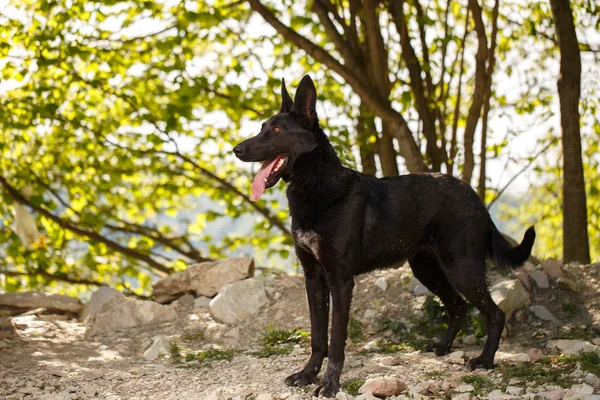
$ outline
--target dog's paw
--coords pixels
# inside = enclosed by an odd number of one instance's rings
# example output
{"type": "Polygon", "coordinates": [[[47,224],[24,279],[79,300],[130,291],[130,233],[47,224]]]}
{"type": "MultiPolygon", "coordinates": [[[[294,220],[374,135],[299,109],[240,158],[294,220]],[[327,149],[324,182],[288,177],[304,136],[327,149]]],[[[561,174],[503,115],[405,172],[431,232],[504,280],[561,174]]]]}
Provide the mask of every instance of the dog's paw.
{"type": "Polygon", "coordinates": [[[451,345],[443,344],[445,343],[436,342],[435,343],[427,344],[424,346],[423,351],[428,352],[434,352],[437,356],[441,356],[446,355],[450,353],[451,345]]]}
{"type": "Polygon", "coordinates": [[[295,373],[285,378],[284,382],[289,386],[295,387],[306,386],[311,384],[315,382],[317,374],[315,373],[310,373],[303,370],[297,373],[295,373]]]}
{"type": "Polygon", "coordinates": [[[329,379],[325,378],[323,382],[316,388],[313,394],[314,396],[319,397],[319,395],[323,397],[330,398],[334,398],[340,390],[340,386],[339,381],[333,379],[329,379]]]}
{"type": "Polygon", "coordinates": [[[481,357],[474,358],[468,361],[468,362],[466,366],[469,370],[473,371],[477,369],[491,369],[495,366],[493,366],[493,361],[488,358],[484,358],[480,356],[481,357]]]}

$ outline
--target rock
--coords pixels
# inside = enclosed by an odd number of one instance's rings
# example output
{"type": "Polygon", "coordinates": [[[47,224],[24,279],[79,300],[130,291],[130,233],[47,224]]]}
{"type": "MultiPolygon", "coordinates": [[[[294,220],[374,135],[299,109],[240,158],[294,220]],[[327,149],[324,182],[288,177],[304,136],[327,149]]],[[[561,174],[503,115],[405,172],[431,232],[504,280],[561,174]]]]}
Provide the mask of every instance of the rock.
{"type": "Polygon", "coordinates": [[[208,398],[207,400],[227,400],[227,398],[225,395],[224,396],[220,390],[213,392],[208,398]]]}
{"type": "Polygon", "coordinates": [[[525,311],[523,310],[518,310],[515,314],[515,319],[520,322],[521,322],[525,321],[527,316],[525,311]]]}
{"type": "Polygon", "coordinates": [[[172,274],[157,282],[153,286],[153,293],[158,303],[168,303],[178,298],[187,293],[193,293],[196,297],[201,296],[213,297],[220,292],[222,288],[231,283],[237,281],[254,276],[254,261],[252,257],[241,257],[222,261],[206,262],[190,265],[186,270],[172,274]]]}
{"type": "MultiPolygon", "coordinates": [[[[350,396],[342,391],[339,391],[336,395],[335,399],[338,400],[351,400],[351,396],[350,396]]],[[[298,395],[294,395],[290,397],[286,400],[302,400],[300,396],[298,395]]]]}
{"type": "Polygon", "coordinates": [[[184,309],[188,309],[188,310],[195,307],[195,299],[192,295],[188,293],[189,294],[185,294],[177,299],[176,304],[179,308],[184,309]]]}
{"type": "Polygon", "coordinates": [[[470,392],[476,389],[471,385],[467,385],[469,384],[465,385],[461,385],[456,387],[455,389],[456,391],[461,393],[470,392]]]}
{"type": "Polygon", "coordinates": [[[517,364],[530,362],[530,358],[529,354],[523,353],[517,353],[510,359],[514,362],[517,363],[517,364]]]}
{"type": "Polygon", "coordinates": [[[552,322],[556,324],[560,324],[560,322],[545,306],[541,305],[533,305],[529,307],[531,308],[530,309],[534,314],[535,316],[542,320],[552,322]]]}
{"type": "Polygon", "coordinates": [[[364,393],[366,394],[361,394],[354,399],[357,400],[381,400],[373,395],[374,394],[368,393],[364,393]]]}
{"type": "Polygon", "coordinates": [[[582,399],[583,400],[600,400],[600,395],[596,395],[592,394],[593,395],[584,395],[582,399]]]}
{"type": "Polygon", "coordinates": [[[413,293],[417,296],[424,296],[430,293],[430,292],[424,285],[420,284],[414,288],[413,293]]]}
{"type": "Polygon", "coordinates": [[[496,284],[490,289],[491,295],[495,303],[505,312],[507,322],[512,316],[513,312],[530,304],[530,298],[529,294],[519,279],[513,279],[511,280],[505,280],[496,284]]]}
{"type": "Polygon", "coordinates": [[[518,270],[515,275],[528,290],[530,289],[531,285],[529,278],[529,277],[526,271],[522,269],[518,270]]]}
{"type": "Polygon", "coordinates": [[[387,289],[388,285],[387,280],[384,278],[386,277],[380,277],[375,281],[375,285],[381,289],[383,291],[385,291],[387,289]]]}
{"type": "Polygon", "coordinates": [[[448,355],[447,362],[448,362],[452,364],[464,364],[465,360],[463,359],[464,353],[463,351],[456,351],[454,352],[453,352],[448,355]]]}
{"type": "Polygon", "coordinates": [[[91,337],[95,335],[110,333],[120,329],[146,325],[153,323],[161,323],[173,320],[177,318],[177,314],[174,307],[159,304],[151,301],[147,301],[124,297],[114,296],[102,306],[95,318],[91,319],[88,330],[86,332],[86,337],[91,337]]]}
{"type": "MultiPolygon", "coordinates": [[[[600,346],[600,336],[599,338],[595,338],[591,340],[592,344],[595,345],[600,346]]],[[[0,328],[1,330],[1,326],[0,324],[0,328]]]]}
{"type": "Polygon", "coordinates": [[[165,354],[168,352],[170,345],[169,339],[165,336],[160,336],[155,338],[153,344],[144,352],[143,357],[148,360],[152,361],[158,358],[161,354],[165,354]]]}
{"type": "Polygon", "coordinates": [[[364,318],[369,319],[374,318],[377,314],[375,310],[371,309],[366,309],[364,313],[364,318]]]}
{"type": "Polygon", "coordinates": [[[588,342],[581,340],[573,340],[562,339],[558,340],[549,340],[546,347],[551,349],[556,348],[562,351],[566,355],[578,355],[581,351],[586,352],[593,352],[600,353],[600,346],[595,346],[588,342]]]}
{"type": "Polygon", "coordinates": [[[561,265],[558,261],[553,258],[547,258],[542,265],[542,267],[546,274],[552,278],[556,279],[564,276],[564,274],[562,270],[561,265]]]}
{"type": "MultiPolygon", "coordinates": [[[[301,395],[296,394],[294,395],[292,395],[286,398],[286,400],[302,400],[300,396],[301,395]]],[[[348,400],[348,398],[346,397],[337,397],[337,395],[336,394],[336,399],[339,400],[348,400]]],[[[343,394],[342,392],[338,392],[338,394],[343,394]]]]}
{"type": "Polygon", "coordinates": [[[458,395],[452,397],[452,400],[470,400],[472,397],[473,396],[469,393],[462,393],[458,395]]]}
{"type": "Polygon", "coordinates": [[[562,389],[559,389],[551,391],[540,392],[534,395],[533,399],[536,400],[562,400],[565,396],[566,392],[562,389]]]}
{"type": "Polygon", "coordinates": [[[54,294],[50,294],[34,291],[29,291],[25,292],[15,292],[0,294],[0,310],[7,311],[9,315],[20,314],[27,311],[35,309],[42,308],[52,312],[67,312],[77,314],[82,310],[83,305],[78,298],[62,295],[54,294]]]}
{"type": "Polygon", "coordinates": [[[402,362],[401,358],[396,356],[391,356],[383,358],[380,361],[381,364],[388,366],[393,366],[400,365],[402,362]]]}
{"type": "Polygon", "coordinates": [[[548,276],[544,271],[537,270],[535,271],[529,272],[529,277],[536,283],[537,287],[544,289],[550,288],[548,276]]]}
{"type": "Polygon", "coordinates": [[[596,375],[591,373],[587,373],[584,377],[584,382],[595,388],[600,388],[600,377],[596,376],[596,375]]]}
{"type": "Polygon", "coordinates": [[[94,380],[102,378],[104,376],[104,372],[101,370],[89,370],[84,373],[84,378],[88,380],[94,380]]]}
{"type": "Polygon", "coordinates": [[[572,280],[567,278],[561,277],[557,279],[557,283],[559,287],[566,289],[568,289],[574,292],[577,292],[578,290],[577,284],[572,280]]]}
{"type": "Polygon", "coordinates": [[[464,345],[469,346],[475,345],[477,343],[477,339],[475,335],[470,335],[463,337],[462,341],[464,345]]]}
{"type": "Polygon", "coordinates": [[[264,393],[260,393],[255,399],[256,400],[273,400],[273,399],[272,395],[264,393]]]}
{"type": "Polygon", "coordinates": [[[584,398],[585,396],[593,394],[594,390],[590,385],[584,383],[577,385],[573,385],[566,393],[564,397],[565,400],[579,400],[584,398]]]}
{"type": "Polygon", "coordinates": [[[367,393],[371,393],[376,396],[384,397],[388,397],[397,395],[407,389],[407,385],[403,382],[396,378],[377,378],[375,379],[369,379],[359,388],[358,392],[362,394],[367,393]]]}
{"type": "Polygon", "coordinates": [[[208,297],[204,296],[200,296],[194,300],[194,308],[204,309],[208,309],[209,308],[209,304],[212,299],[208,297]]]}
{"type": "Polygon", "coordinates": [[[539,349],[538,349],[533,348],[528,350],[528,353],[527,353],[531,362],[534,363],[538,361],[544,357],[544,353],[539,349]]]}
{"type": "Polygon", "coordinates": [[[357,359],[349,362],[348,365],[351,368],[357,368],[363,365],[362,360],[358,359],[357,359]]]}
{"type": "Polygon", "coordinates": [[[217,296],[211,300],[209,308],[212,317],[217,321],[229,324],[234,324],[256,313],[264,306],[268,304],[268,300],[263,281],[255,278],[235,282],[225,286],[217,296]]]}
{"type": "Polygon", "coordinates": [[[1,317],[0,320],[0,338],[4,338],[11,337],[16,335],[16,329],[10,317],[1,317]]]}
{"type": "Polygon", "coordinates": [[[225,333],[225,337],[233,338],[234,339],[238,339],[240,336],[240,328],[237,326],[225,333]]]}
{"type": "Polygon", "coordinates": [[[525,388],[523,387],[512,386],[508,386],[506,389],[506,393],[512,395],[519,396],[524,394],[525,392],[525,388]]]}
{"type": "Polygon", "coordinates": [[[111,288],[107,286],[103,286],[98,289],[92,294],[89,302],[85,305],[81,314],[80,319],[85,326],[89,326],[91,322],[96,316],[99,312],[102,306],[109,301],[114,298],[120,299],[125,297],[121,292],[115,289],[111,288]]]}

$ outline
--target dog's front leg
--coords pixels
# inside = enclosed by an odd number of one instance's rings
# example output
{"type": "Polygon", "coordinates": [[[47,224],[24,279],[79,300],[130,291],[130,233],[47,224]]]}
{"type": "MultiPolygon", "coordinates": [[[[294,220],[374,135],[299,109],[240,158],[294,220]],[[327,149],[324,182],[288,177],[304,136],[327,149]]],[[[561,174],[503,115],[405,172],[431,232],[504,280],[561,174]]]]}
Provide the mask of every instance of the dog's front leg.
{"type": "Polygon", "coordinates": [[[307,364],[300,372],[292,374],[285,379],[286,384],[290,386],[305,386],[315,382],[318,374],[321,369],[323,361],[328,352],[329,301],[329,290],[321,267],[313,256],[298,248],[296,251],[305,272],[306,289],[309,306],[311,325],[311,356],[307,364]]]}
{"type": "Polygon", "coordinates": [[[328,354],[328,366],[322,384],[315,391],[316,396],[320,394],[326,397],[335,397],[340,388],[340,377],[345,358],[345,346],[347,337],[350,309],[354,284],[352,276],[342,278],[332,279],[336,282],[329,282],[333,304],[333,311],[331,341],[328,354]]]}

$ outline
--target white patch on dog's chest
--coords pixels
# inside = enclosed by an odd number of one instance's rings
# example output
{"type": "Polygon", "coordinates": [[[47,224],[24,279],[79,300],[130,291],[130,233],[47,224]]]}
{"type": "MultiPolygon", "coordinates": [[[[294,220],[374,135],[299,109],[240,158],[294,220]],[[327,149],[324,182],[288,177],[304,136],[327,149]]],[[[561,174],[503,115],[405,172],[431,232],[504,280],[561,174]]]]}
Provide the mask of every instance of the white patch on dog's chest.
{"type": "Polygon", "coordinates": [[[321,238],[316,232],[312,231],[307,231],[297,230],[293,232],[294,234],[294,238],[295,244],[304,249],[312,253],[314,257],[318,260],[319,258],[319,251],[321,238]]]}

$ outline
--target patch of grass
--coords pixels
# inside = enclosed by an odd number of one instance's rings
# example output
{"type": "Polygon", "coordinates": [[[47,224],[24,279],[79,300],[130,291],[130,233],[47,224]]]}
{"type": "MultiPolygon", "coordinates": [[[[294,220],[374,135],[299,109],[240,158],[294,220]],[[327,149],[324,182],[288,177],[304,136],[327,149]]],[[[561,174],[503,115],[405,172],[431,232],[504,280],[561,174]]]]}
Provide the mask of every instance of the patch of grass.
{"type": "Polygon", "coordinates": [[[195,354],[193,353],[187,353],[185,357],[185,361],[189,363],[190,362],[197,361],[197,363],[181,366],[181,368],[191,369],[196,368],[200,368],[205,366],[214,361],[218,361],[222,360],[231,361],[235,354],[235,350],[219,349],[213,349],[208,349],[195,354]]]}
{"type": "Polygon", "coordinates": [[[357,343],[363,340],[364,340],[365,337],[363,328],[362,323],[358,320],[354,318],[350,318],[348,332],[348,337],[350,338],[353,343],[357,343]]]}
{"type": "Polygon", "coordinates": [[[562,305],[562,309],[566,316],[570,318],[571,317],[575,314],[576,310],[576,305],[572,303],[568,302],[562,305]]]}
{"type": "Polygon", "coordinates": [[[205,337],[204,332],[200,331],[195,331],[197,332],[191,332],[183,334],[180,339],[185,342],[201,342],[205,340],[205,337]]]}
{"type": "Polygon", "coordinates": [[[353,396],[354,396],[358,395],[358,391],[361,386],[365,383],[365,379],[352,379],[343,384],[343,389],[349,394],[353,396]]]}
{"type": "Polygon", "coordinates": [[[526,382],[534,381],[537,385],[551,383],[564,387],[569,387],[575,382],[567,375],[575,369],[576,363],[572,361],[567,360],[563,357],[546,357],[534,364],[527,364],[514,366],[510,365],[501,365],[500,370],[503,376],[503,380],[506,384],[511,378],[516,378],[526,382]]]}
{"type": "Polygon", "coordinates": [[[180,362],[182,357],[181,348],[176,342],[172,341],[170,341],[169,349],[168,350],[172,360],[177,363],[180,362]]]}
{"type": "Polygon", "coordinates": [[[433,371],[429,371],[425,372],[424,376],[426,380],[440,380],[444,379],[446,375],[446,371],[442,370],[431,370],[433,371]]]}
{"type": "Polygon", "coordinates": [[[392,319],[388,317],[384,317],[380,322],[379,326],[378,331],[382,331],[391,330],[395,333],[398,334],[402,331],[406,331],[406,327],[402,321],[396,319],[392,319]]]}
{"type": "Polygon", "coordinates": [[[461,378],[462,383],[463,382],[471,385],[476,389],[470,393],[479,396],[488,393],[496,388],[496,386],[493,381],[486,377],[481,375],[471,374],[473,375],[466,375],[461,378]]]}
{"type": "Polygon", "coordinates": [[[282,355],[289,354],[292,349],[290,344],[297,344],[308,340],[310,333],[306,331],[298,329],[278,329],[272,324],[268,324],[261,337],[260,341],[262,348],[254,354],[262,358],[266,358],[275,355],[282,355]]]}
{"type": "Polygon", "coordinates": [[[572,364],[575,368],[579,364],[582,371],[591,373],[595,375],[600,376],[600,354],[592,352],[580,352],[579,356],[565,357],[563,362],[572,364]]]}
{"type": "Polygon", "coordinates": [[[386,354],[397,353],[406,353],[411,352],[417,350],[409,343],[400,343],[388,342],[378,343],[378,348],[377,352],[386,354]]]}

